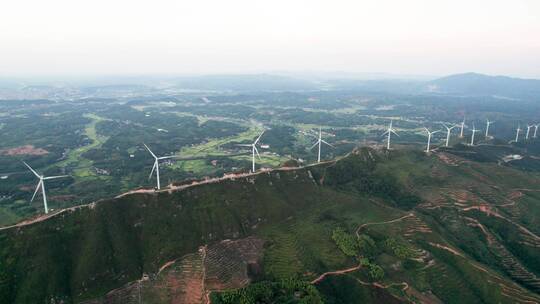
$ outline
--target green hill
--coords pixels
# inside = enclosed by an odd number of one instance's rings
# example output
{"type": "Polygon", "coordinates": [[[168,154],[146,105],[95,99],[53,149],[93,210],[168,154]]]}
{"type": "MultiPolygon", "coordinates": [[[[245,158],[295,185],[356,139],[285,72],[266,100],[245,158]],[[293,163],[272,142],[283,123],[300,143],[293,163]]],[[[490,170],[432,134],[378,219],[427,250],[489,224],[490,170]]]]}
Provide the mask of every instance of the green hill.
{"type": "Polygon", "coordinates": [[[136,193],[65,211],[36,223],[0,230],[0,303],[204,303],[209,299],[214,303],[379,303],[423,302],[436,303],[521,303],[540,302],[540,239],[538,198],[540,191],[538,176],[534,173],[499,165],[495,162],[476,162],[442,150],[430,155],[415,151],[379,151],[363,148],[338,161],[299,169],[281,169],[158,193],[136,193]]]}

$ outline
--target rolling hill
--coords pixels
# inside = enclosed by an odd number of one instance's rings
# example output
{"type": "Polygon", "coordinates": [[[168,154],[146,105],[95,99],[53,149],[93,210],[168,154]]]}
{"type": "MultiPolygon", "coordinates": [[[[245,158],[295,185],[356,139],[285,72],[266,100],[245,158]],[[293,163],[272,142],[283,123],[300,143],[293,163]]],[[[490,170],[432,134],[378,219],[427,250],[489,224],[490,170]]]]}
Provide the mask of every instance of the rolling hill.
{"type": "Polygon", "coordinates": [[[494,161],[477,161],[467,156],[472,153],[459,146],[453,149],[440,150],[429,155],[408,149],[389,151],[361,148],[338,160],[302,168],[285,168],[225,178],[190,186],[180,186],[158,192],[141,191],[62,211],[45,219],[0,230],[0,303],[189,303],[405,303],[540,303],[540,224],[538,175],[507,166],[500,166],[494,161]]]}
{"type": "Polygon", "coordinates": [[[534,79],[523,79],[504,76],[491,76],[475,73],[465,73],[461,74],[451,75],[428,82],[424,87],[424,90],[437,93],[458,95],[477,96],[497,96],[503,98],[533,98],[537,99],[540,93],[540,80],[534,79]]]}

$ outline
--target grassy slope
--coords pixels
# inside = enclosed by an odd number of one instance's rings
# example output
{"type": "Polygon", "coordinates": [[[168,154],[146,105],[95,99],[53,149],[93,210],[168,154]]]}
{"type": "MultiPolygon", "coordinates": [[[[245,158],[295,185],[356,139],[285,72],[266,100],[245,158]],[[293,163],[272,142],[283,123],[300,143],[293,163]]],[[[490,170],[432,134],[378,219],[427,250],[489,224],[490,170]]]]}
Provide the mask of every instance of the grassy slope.
{"type": "Polygon", "coordinates": [[[0,226],[8,225],[14,223],[16,223],[19,219],[20,221],[20,216],[9,210],[8,208],[0,207],[0,226]]]}
{"type": "MultiPolygon", "coordinates": [[[[201,186],[173,194],[145,195],[139,194],[97,204],[95,208],[83,208],[35,225],[0,232],[0,303],[39,303],[54,296],[59,299],[78,301],[93,298],[141,277],[142,273],[153,273],[166,262],[197,250],[198,246],[221,239],[256,234],[268,241],[263,261],[264,277],[269,280],[294,277],[310,280],[323,272],[355,266],[357,262],[341,253],[330,238],[332,229],[340,225],[352,232],[361,224],[395,219],[409,213],[394,206],[410,209],[410,204],[402,205],[400,192],[392,190],[393,196],[380,198],[357,191],[366,185],[358,182],[368,170],[363,165],[347,171],[348,166],[332,166],[330,170],[319,168],[310,169],[316,180],[323,178],[328,186],[320,187],[305,170],[263,174],[254,179],[245,179],[201,186]]],[[[383,284],[407,281],[412,288],[421,292],[430,290],[443,301],[450,303],[513,302],[501,294],[501,285],[512,285],[497,265],[480,233],[464,223],[454,231],[452,224],[440,219],[449,214],[418,210],[417,217],[433,229],[432,233],[415,233],[411,238],[404,237],[406,231],[419,223],[405,221],[369,227],[364,231],[378,240],[392,235],[418,251],[428,251],[435,262],[433,268],[417,262],[405,267],[401,261],[384,253],[375,258],[387,272],[383,284]],[[464,250],[463,258],[429,244],[435,243],[464,250]],[[478,260],[499,272],[479,272],[471,258],[478,260]]],[[[369,180],[379,179],[383,176],[393,176],[400,190],[416,193],[424,197],[431,195],[443,175],[470,177],[464,181],[456,177],[451,183],[472,183],[468,166],[458,168],[444,165],[433,156],[427,158],[421,153],[395,151],[387,161],[386,156],[377,156],[369,180]]],[[[396,299],[389,294],[406,297],[397,287],[384,290],[351,283],[357,279],[366,280],[364,271],[339,277],[328,277],[318,286],[328,303],[348,303],[352,294],[358,300],[371,301],[396,299]]],[[[352,164],[366,162],[366,151],[361,155],[348,157],[352,164]]],[[[514,180],[520,177],[519,173],[513,172],[514,180]]]]}

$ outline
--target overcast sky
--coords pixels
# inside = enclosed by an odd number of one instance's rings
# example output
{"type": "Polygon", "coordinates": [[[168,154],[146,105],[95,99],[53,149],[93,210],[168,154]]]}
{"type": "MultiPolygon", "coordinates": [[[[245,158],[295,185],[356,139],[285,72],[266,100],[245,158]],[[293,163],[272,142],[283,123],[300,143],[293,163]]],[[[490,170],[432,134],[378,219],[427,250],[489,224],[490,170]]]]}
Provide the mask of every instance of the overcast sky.
{"type": "Polygon", "coordinates": [[[502,74],[527,77],[540,77],[540,0],[530,0],[316,0],[189,0],[84,0],[7,0],[0,6],[0,77],[43,75],[251,73],[278,71],[340,71],[365,73],[378,72],[399,74],[438,75],[472,71],[491,74],[502,74]]]}

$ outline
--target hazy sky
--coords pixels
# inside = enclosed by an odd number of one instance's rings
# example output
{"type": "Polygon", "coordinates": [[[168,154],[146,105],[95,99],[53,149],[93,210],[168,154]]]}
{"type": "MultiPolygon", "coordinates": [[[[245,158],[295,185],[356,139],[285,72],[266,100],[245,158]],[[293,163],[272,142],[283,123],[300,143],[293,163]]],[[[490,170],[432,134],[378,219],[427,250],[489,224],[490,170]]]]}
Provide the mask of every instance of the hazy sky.
{"type": "Polygon", "coordinates": [[[91,0],[7,0],[0,7],[0,76],[116,74],[142,74],[239,73],[282,71],[335,71],[438,75],[469,71],[540,78],[540,0],[333,0],[324,1],[312,0],[189,0],[91,0]]]}

